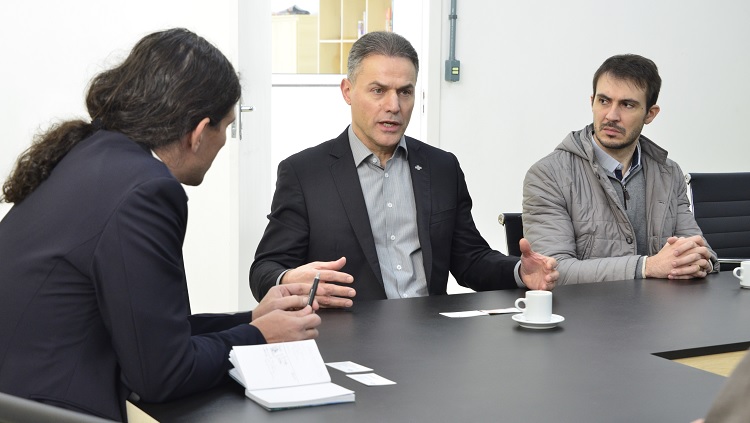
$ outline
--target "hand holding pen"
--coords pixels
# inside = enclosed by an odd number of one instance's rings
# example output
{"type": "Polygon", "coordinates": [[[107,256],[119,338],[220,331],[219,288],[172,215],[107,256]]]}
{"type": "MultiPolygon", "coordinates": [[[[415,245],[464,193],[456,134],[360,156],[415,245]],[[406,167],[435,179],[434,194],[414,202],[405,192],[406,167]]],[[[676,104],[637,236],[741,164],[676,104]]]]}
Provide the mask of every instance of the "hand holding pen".
{"type": "Polygon", "coordinates": [[[320,273],[318,272],[315,277],[308,297],[307,305],[312,307],[314,302],[318,287],[320,279],[320,273]]]}
{"type": "MultiPolygon", "coordinates": [[[[307,308],[310,291],[310,283],[298,283],[294,284],[287,284],[272,287],[258,305],[252,312],[252,316],[253,320],[265,315],[275,310],[289,311],[302,310],[307,308]]],[[[318,301],[314,301],[311,306],[312,310],[308,310],[308,314],[314,312],[319,306],[318,301]]]]}
{"type": "Polygon", "coordinates": [[[320,316],[313,311],[319,306],[313,299],[312,307],[307,307],[310,295],[310,283],[304,283],[292,284],[275,286],[271,288],[252,313],[252,320],[250,324],[258,328],[268,343],[290,341],[315,338],[318,334],[317,328],[321,323],[320,316]]]}

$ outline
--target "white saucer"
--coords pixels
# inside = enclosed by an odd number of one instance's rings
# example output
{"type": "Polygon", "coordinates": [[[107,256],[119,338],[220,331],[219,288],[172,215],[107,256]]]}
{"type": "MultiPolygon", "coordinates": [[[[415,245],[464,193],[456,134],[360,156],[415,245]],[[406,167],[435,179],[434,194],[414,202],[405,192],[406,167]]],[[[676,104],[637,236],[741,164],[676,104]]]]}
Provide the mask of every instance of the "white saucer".
{"type": "Polygon", "coordinates": [[[554,314],[551,315],[551,320],[548,322],[534,322],[526,320],[526,319],[523,313],[519,314],[512,315],[512,319],[519,323],[520,326],[525,328],[532,329],[549,329],[557,326],[560,322],[564,321],[564,317],[554,314]]]}

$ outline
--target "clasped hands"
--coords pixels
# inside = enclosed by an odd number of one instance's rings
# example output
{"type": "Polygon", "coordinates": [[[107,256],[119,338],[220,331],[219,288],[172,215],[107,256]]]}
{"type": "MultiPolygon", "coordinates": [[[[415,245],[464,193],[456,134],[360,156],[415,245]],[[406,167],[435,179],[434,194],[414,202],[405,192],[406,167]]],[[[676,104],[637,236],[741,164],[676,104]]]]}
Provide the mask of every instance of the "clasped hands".
{"type": "Polygon", "coordinates": [[[703,278],[713,269],[710,261],[711,255],[702,236],[696,235],[689,237],[670,237],[662,249],[657,254],[646,259],[646,267],[644,277],[653,278],[686,279],[703,278]]]}

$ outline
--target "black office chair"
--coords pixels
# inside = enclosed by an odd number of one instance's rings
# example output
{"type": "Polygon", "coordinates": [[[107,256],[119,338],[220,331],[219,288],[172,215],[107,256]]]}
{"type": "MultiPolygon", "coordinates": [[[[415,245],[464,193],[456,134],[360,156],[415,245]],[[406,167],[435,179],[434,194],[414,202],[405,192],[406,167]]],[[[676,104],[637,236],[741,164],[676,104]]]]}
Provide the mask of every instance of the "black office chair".
{"type": "Polygon", "coordinates": [[[517,256],[521,255],[519,244],[520,239],[523,238],[523,232],[522,213],[500,213],[498,217],[498,222],[505,227],[506,239],[507,247],[509,255],[517,256]]]}
{"type": "Polygon", "coordinates": [[[731,270],[739,265],[742,260],[750,260],[750,172],[738,173],[687,173],[685,177],[691,194],[692,210],[697,223],[703,232],[704,236],[719,258],[721,265],[721,270],[731,270]]]}
{"type": "Polygon", "coordinates": [[[3,393],[0,393],[0,423],[33,423],[44,422],[67,423],[104,423],[112,421],[85,414],[18,397],[3,393]]]}

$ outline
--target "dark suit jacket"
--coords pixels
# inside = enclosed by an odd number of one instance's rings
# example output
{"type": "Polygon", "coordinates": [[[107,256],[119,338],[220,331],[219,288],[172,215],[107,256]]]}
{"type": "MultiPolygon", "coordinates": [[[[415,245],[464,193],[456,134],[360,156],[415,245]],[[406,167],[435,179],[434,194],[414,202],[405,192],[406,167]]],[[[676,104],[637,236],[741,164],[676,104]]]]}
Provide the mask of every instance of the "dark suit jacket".
{"type": "MultiPolygon", "coordinates": [[[[352,275],[358,299],[386,299],[381,273],[366,205],[348,139],[347,129],[339,137],[291,156],[279,164],[277,182],[268,225],[258,248],[250,273],[250,285],[255,298],[261,298],[273,286],[282,271],[313,261],[331,261],[344,256],[348,259],[343,271],[352,275]]],[[[472,202],[459,163],[454,155],[407,137],[408,158],[415,198],[419,239],[421,245],[429,295],[445,294],[449,270],[460,284],[478,291],[511,288],[517,288],[513,271],[519,258],[509,257],[491,249],[476,228],[471,213],[472,202]]]]}
{"type": "Polygon", "coordinates": [[[251,314],[191,317],[181,248],[187,222],[187,198],[182,187],[165,166],[142,147],[120,134],[101,130],[72,149],[30,196],[14,206],[0,223],[0,391],[19,396],[116,420],[124,419],[125,399],[134,391],[143,401],[158,402],[206,389],[222,381],[229,367],[228,355],[232,345],[265,343],[258,329],[248,324],[251,314]]]}

